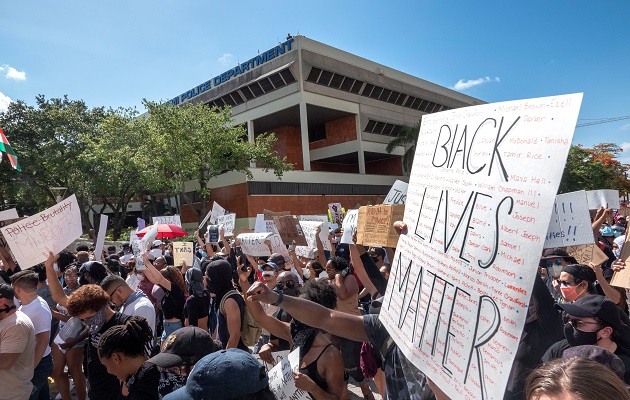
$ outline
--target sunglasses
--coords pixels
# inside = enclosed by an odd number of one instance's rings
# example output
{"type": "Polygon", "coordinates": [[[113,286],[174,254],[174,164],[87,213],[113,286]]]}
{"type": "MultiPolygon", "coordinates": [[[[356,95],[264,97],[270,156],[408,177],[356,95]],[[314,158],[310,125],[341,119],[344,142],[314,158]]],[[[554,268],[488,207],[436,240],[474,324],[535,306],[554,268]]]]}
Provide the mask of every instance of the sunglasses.
{"type": "Polygon", "coordinates": [[[547,268],[551,268],[554,264],[557,266],[558,266],[562,265],[563,261],[563,259],[557,259],[552,262],[553,261],[548,261],[546,262],[546,266],[547,268]]]}
{"type": "Polygon", "coordinates": [[[291,289],[295,287],[295,282],[291,280],[284,282],[277,282],[276,287],[279,290],[283,290],[285,287],[285,285],[287,289],[291,289]]]}
{"type": "Polygon", "coordinates": [[[601,323],[595,322],[582,321],[578,319],[572,318],[570,318],[568,322],[575,329],[582,331],[585,327],[585,325],[592,325],[603,326],[601,323]]]}

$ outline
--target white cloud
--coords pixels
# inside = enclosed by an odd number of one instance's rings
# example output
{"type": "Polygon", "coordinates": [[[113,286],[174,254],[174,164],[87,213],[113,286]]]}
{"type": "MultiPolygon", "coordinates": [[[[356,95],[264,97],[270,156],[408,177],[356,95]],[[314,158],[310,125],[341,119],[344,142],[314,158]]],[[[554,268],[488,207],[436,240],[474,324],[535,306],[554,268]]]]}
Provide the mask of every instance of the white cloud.
{"type": "Polygon", "coordinates": [[[624,152],[630,152],[630,142],[623,142],[625,143],[621,143],[620,146],[624,152]]]}
{"type": "Polygon", "coordinates": [[[0,66],[0,72],[5,72],[6,70],[6,75],[4,76],[8,79],[20,80],[21,81],[26,80],[26,73],[23,71],[19,71],[13,67],[10,66],[5,64],[6,65],[0,66]]]}
{"type": "MultiPolygon", "coordinates": [[[[626,125],[622,125],[619,129],[619,130],[624,131],[630,130],[630,124],[624,124],[626,125]]],[[[630,146],[630,143],[624,143],[627,144],[630,146]]]]}
{"type": "Polygon", "coordinates": [[[222,65],[227,66],[231,66],[233,63],[234,57],[233,55],[229,53],[226,53],[222,55],[218,60],[222,65]]]}
{"type": "Polygon", "coordinates": [[[486,76],[478,79],[470,80],[460,79],[453,87],[454,90],[463,91],[475,86],[476,86],[491,82],[500,82],[500,77],[491,78],[486,76]]]}
{"type": "Polygon", "coordinates": [[[11,102],[12,101],[10,97],[6,96],[4,93],[0,92],[0,112],[6,112],[8,109],[8,107],[11,102]]]}

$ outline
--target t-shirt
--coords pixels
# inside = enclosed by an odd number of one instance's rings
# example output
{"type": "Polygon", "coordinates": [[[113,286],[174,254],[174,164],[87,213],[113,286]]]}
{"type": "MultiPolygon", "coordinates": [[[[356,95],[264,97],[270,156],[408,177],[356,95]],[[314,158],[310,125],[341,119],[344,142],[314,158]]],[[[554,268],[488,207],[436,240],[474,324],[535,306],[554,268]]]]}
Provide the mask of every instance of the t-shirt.
{"type": "Polygon", "coordinates": [[[185,302],[184,295],[178,285],[171,283],[171,290],[169,291],[165,288],[161,286],[165,293],[160,303],[164,318],[166,320],[174,318],[183,319],[183,310],[185,302]]]}
{"type": "Polygon", "coordinates": [[[87,342],[87,349],[86,353],[87,363],[86,377],[89,383],[89,387],[88,396],[90,400],[117,400],[121,393],[121,389],[120,382],[117,377],[108,373],[105,366],[101,363],[98,354],[98,344],[102,334],[112,327],[118,325],[123,325],[130,317],[124,314],[116,312],[112,318],[104,324],[101,330],[95,334],[89,336],[87,342]]]}
{"type": "Polygon", "coordinates": [[[146,319],[148,324],[151,328],[153,333],[155,333],[156,321],[156,315],[154,306],[148,298],[144,296],[141,296],[131,303],[122,307],[123,308],[119,311],[123,314],[131,316],[137,316],[142,317],[146,319]]]}
{"type": "MultiPolygon", "coordinates": [[[[45,300],[38,296],[37,298],[27,305],[22,304],[19,309],[28,316],[33,324],[35,335],[45,332],[51,332],[52,314],[48,305],[45,300]]],[[[42,357],[45,357],[51,353],[51,350],[48,344],[42,357]]]]}
{"type": "Polygon", "coordinates": [[[148,363],[144,363],[138,371],[132,377],[127,380],[126,385],[128,389],[128,393],[127,400],[158,400],[158,388],[160,377],[160,373],[158,369],[154,364],[148,363]]]}
{"type": "MultiPolygon", "coordinates": [[[[397,345],[392,344],[384,355],[383,366],[386,378],[387,396],[387,400],[426,400],[434,397],[428,386],[426,378],[424,374],[410,362],[407,359],[397,345]]],[[[365,315],[363,318],[364,328],[372,346],[378,355],[383,346],[390,338],[389,334],[378,318],[378,315],[365,315]]]]}
{"type": "Polygon", "coordinates": [[[6,370],[0,370],[0,380],[3,388],[10,388],[10,390],[0,390],[0,400],[21,400],[29,398],[32,388],[31,380],[33,376],[34,366],[34,356],[35,340],[34,327],[27,315],[20,311],[16,311],[15,313],[0,321],[0,358],[5,354],[12,354],[19,353],[20,355],[10,369],[6,370]]]}
{"type": "Polygon", "coordinates": [[[183,312],[184,319],[188,319],[189,325],[194,326],[198,326],[198,320],[202,318],[208,317],[209,314],[210,298],[207,294],[202,297],[198,297],[192,294],[186,301],[184,308],[184,314],[183,312]]]}

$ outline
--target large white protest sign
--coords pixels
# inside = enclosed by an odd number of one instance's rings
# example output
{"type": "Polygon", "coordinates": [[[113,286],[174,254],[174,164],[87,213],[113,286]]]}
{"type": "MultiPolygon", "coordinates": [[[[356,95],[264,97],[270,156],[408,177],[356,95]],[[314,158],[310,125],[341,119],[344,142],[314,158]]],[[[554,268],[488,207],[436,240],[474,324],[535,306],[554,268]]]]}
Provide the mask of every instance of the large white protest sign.
{"type": "Polygon", "coordinates": [[[237,236],[240,243],[241,249],[243,253],[253,256],[270,256],[271,254],[270,250],[265,241],[270,234],[266,232],[260,233],[243,233],[237,236]]]}
{"type": "Polygon", "coordinates": [[[209,222],[212,224],[218,224],[217,220],[219,216],[225,215],[226,211],[225,209],[216,202],[213,202],[213,205],[210,213],[210,217],[209,222]]]}
{"type": "MultiPolygon", "coordinates": [[[[548,230],[545,239],[544,248],[575,246],[583,244],[592,244],[594,240],[585,190],[557,195],[553,208],[548,230]]],[[[539,202],[535,200],[521,200],[521,205],[524,205],[533,210],[538,208],[539,202]]]]}
{"type": "Polygon", "coordinates": [[[162,216],[154,217],[152,218],[153,224],[172,224],[181,227],[181,220],[179,215],[174,215],[172,216],[162,216]]]}
{"type": "Polygon", "coordinates": [[[184,261],[188,267],[194,266],[194,247],[192,242],[173,242],[173,250],[174,266],[180,266],[184,261]]]}
{"type": "Polygon", "coordinates": [[[252,354],[259,362],[262,366],[264,366],[268,374],[273,368],[273,367],[283,360],[287,358],[290,352],[289,350],[286,350],[282,351],[272,352],[273,362],[274,360],[273,364],[270,364],[264,361],[260,358],[259,354],[252,354]]]}
{"type": "Polygon", "coordinates": [[[586,191],[586,193],[588,204],[590,210],[595,210],[603,207],[618,210],[620,207],[619,193],[617,190],[607,189],[601,189],[599,190],[594,190],[586,191]]]}
{"type": "Polygon", "coordinates": [[[106,214],[101,214],[97,239],[94,253],[97,260],[100,261],[103,253],[103,249],[106,232],[107,229],[108,217],[106,214]]]}
{"type": "Polygon", "coordinates": [[[254,231],[256,233],[262,233],[266,232],[271,233],[278,233],[273,220],[265,220],[264,218],[264,214],[257,214],[254,231]]]}
{"type": "Polygon", "coordinates": [[[82,227],[80,211],[75,194],[53,206],[32,216],[1,228],[2,233],[21,269],[28,268],[45,261],[48,256],[48,252],[58,253],[82,235],[82,227]]]}
{"type": "Polygon", "coordinates": [[[407,358],[453,399],[502,399],[527,315],[530,296],[557,190],[571,143],[582,95],[574,94],[461,108],[423,116],[408,191],[404,220],[408,226],[408,234],[400,236],[379,318],[407,358]],[[536,210],[523,203],[537,201],[536,210]]]}
{"type": "Polygon", "coordinates": [[[132,243],[137,240],[140,240],[140,236],[139,238],[136,234],[137,230],[131,230],[130,233],[130,243],[132,243]]]}
{"type": "Polygon", "coordinates": [[[316,238],[316,232],[317,228],[321,228],[320,229],[319,237],[323,245],[324,250],[331,251],[331,247],[330,242],[328,239],[328,230],[326,229],[327,223],[316,221],[300,221],[300,224],[304,233],[308,246],[314,249],[318,248],[317,247],[316,238]]]}
{"type": "Polygon", "coordinates": [[[293,371],[299,371],[299,347],[286,357],[280,360],[268,373],[269,387],[276,397],[277,399],[296,400],[311,399],[310,395],[305,391],[296,388],[293,373],[293,371]]]}
{"type": "Polygon", "coordinates": [[[19,216],[16,209],[12,208],[13,209],[3,210],[5,211],[0,211],[0,221],[2,221],[10,219],[15,219],[19,218],[19,216]]]}
{"type": "Polygon", "coordinates": [[[299,215],[298,218],[301,221],[317,221],[326,223],[326,229],[330,229],[333,224],[330,223],[327,215],[299,215]]]}
{"type": "Polygon", "coordinates": [[[358,209],[354,209],[347,212],[342,224],[343,229],[343,233],[341,238],[340,243],[348,244],[352,244],[352,237],[355,232],[357,228],[358,216],[358,209]]]}
{"type": "Polygon", "coordinates": [[[218,225],[222,225],[224,230],[224,236],[233,236],[233,232],[235,224],[236,214],[232,213],[229,214],[221,215],[217,217],[217,223],[218,225]]]}
{"type": "Polygon", "coordinates": [[[408,183],[398,180],[396,181],[390,190],[388,194],[382,204],[405,204],[407,195],[408,183]]]}

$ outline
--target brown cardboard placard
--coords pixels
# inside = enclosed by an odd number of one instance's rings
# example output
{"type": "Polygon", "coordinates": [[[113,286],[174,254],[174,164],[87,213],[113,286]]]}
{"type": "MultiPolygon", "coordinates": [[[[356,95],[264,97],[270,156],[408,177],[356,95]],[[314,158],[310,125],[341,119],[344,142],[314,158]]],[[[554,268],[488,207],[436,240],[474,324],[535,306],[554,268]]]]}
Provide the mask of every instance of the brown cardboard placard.
{"type": "Polygon", "coordinates": [[[576,259],[578,263],[587,265],[591,262],[596,265],[601,265],[609,259],[602,250],[598,246],[594,244],[587,244],[575,246],[569,246],[565,248],[568,254],[576,259]]]}
{"type": "Polygon", "coordinates": [[[287,216],[291,215],[291,211],[286,211],[276,212],[265,209],[263,210],[264,220],[269,220],[269,221],[273,220],[274,215],[275,216],[287,216]]]}
{"type": "Polygon", "coordinates": [[[274,216],[273,219],[274,223],[283,242],[288,245],[295,242],[295,245],[302,246],[306,246],[307,242],[297,217],[290,215],[285,216],[274,216]]]}
{"type": "Polygon", "coordinates": [[[194,262],[194,246],[192,242],[173,242],[173,252],[174,266],[181,266],[184,261],[188,267],[192,267],[194,262]]]}
{"type": "Polygon", "coordinates": [[[628,244],[630,241],[630,235],[626,235],[626,236],[619,259],[623,260],[626,264],[625,268],[619,271],[615,272],[611,280],[610,285],[630,289],[630,265],[628,265],[628,260],[630,257],[630,244],[628,244]]]}
{"type": "Polygon", "coordinates": [[[363,206],[359,208],[357,226],[357,244],[388,247],[393,248],[397,246],[399,235],[395,230],[393,226],[394,222],[403,219],[405,206],[401,204],[387,205],[363,206]]]}

